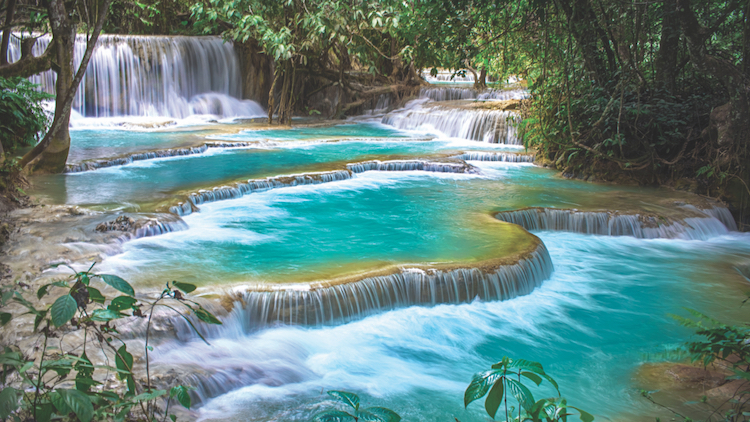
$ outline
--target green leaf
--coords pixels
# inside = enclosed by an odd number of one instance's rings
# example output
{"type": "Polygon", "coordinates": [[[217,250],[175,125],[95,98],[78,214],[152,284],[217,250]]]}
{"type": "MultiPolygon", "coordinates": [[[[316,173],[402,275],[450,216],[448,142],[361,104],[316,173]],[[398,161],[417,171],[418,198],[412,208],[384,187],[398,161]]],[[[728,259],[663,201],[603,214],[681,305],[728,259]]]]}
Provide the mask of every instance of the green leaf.
{"type": "Polygon", "coordinates": [[[206,310],[202,306],[195,311],[197,318],[202,321],[207,323],[212,324],[222,325],[223,323],[219,320],[212,314],[206,310]]]}
{"type": "Polygon", "coordinates": [[[315,416],[314,421],[319,422],[342,422],[350,420],[357,420],[354,416],[346,412],[338,410],[329,410],[318,414],[315,416]]]}
{"type": "Polygon", "coordinates": [[[3,326],[10,322],[12,318],[12,314],[3,312],[0,312],[0,326],[3,326]]]}
{"type": "Polygon", "coordinates": [[[530,411],[533,406],[535,402],[532,394],[529,389],[522,384],[510,378],[506,378],[507,386],[508,391],[518,400],[520,405],[527,411],[530,411]]]}
{"type": "Polygon", "coordinates": [[[67,403],[61,393],[59,389],[50,393],[50,399],[56,410],[56,413],[60,415],[66,415],[72,412],[72,410],[67,403]]]}
{"type": "Polygon", "coordinates": [[[332,390],[327,392],[331,396],[340,400],[347,404],[356,410],[358,410],[360,402],[358,395],[349,392],[332,390]]]}
{"type": "Polygon", "coordinates": [[[118,276],[115,275],[103,274],[98,275],[105,283],[126,294],[130,296],[134,296],[135,294],[133,287],[126,281],[118,276]]]}
{"type": "Polygon", "coordinates": [[[75,314],[77,309],[77,304],[74,298],[69,294],[59,297],[53,304],[50,310],[52,323],[56,326],[59,327],[70,321],[75,314]]]}
{"type": "Polygon", "coordinates": [[[196,286],[192,284],[175,281],[173,281],[172,284],[175,288],[176,287],[186,293],[190,293],[194,291],[197,287],[196,286]]]}
{"type": "Polygon", "coordinates": [[[123,315],[118,312],[113,311],[109,309],[95,309],[90,316],[90,320],[100,322],[105,322],[121,318],[123,315]]]}
{"type": "Polygon", "coordinates": [[[92,364],[84,351],[81,356],[78,362],[74,366],[74,368],[77,372],[75,382],[77,390],[84,392],[88,392],[93,384],[92,376],[94,371],[92,364]]]}
{"type": "Polygon", "coordinates": [[[40,299],[47,294],[47,291],[50,286],[51,285],[47,284],[39,288],[37,292],[37,298],[40,299]]]}
{"type": "Polygon", "coordinates": [[[89,293],[89,299],[94,302],[102,304],[104,304],[104,303],[106,299],[98,289],[91,287],[87,287],[87,289],[89,293]]]}
{"type": "Polygon", "coordinates": [[[165,390],[153,390],[153,391],[140,394],[132,398],[132,401],[136,403],[139,402],[145,402],[153,400],[166,394],[168,392],[165,390]]]}
{"type": "Polygon", "coordinates": [[[494,384],[490,390],[485,401],[485,408],[490,417],[494,419],[496,414],[499,407],[503,401],[504,397],[504,378],[499,378],[494,384]]]}
{"type": "Polygon", "coordinates": [[[133,361],[133,356],[126,350],[126,346],[124,345],[118,349],[115,359],[118,372],[117,377],[121,380],[131,375],[132,371],[133,361]]]}
{"type": "Polygon", "coordinates": [[[190,410],[191,404],[191,398],[188,391],[188,388],[182,385],[177,385],[179,386],[172,387],[170,391],[170,397],[175,397],[182,406],[190,410]]]}
{"type": "Polygon", "coordinates": [[[42,403],[37,406],[36,411],[36,422],[50,422],[52,414],[54,410],[53,405],[49,402],[45,403],[42,403]]]}
{"type": "Polygon", "coordinates": [[[5,419],[17,409],[19,405],[19,397],[17,392],[14,388],[10,387],[5,387],[0,393],[0,419],[5,419]]]}
{"type": "Polygon", "coordinates": [[[541,364],[540,363],[522,359],[513,359],[508,367],[513,368],[517,368],[525,370],[531,371],[538,374],[543,374],[545,373],[541,364]]]}
{"type": "Polygon", "coordinates": [[[34,327],[34,331],[36,332],[40,324],[44,319],[46,316],[48,312],[48,310],[44,310],[35,316],[34,327]]]}
{"type": "Polygon", "coordinates": [[[360,420],[368,422],[398,422],[402,419],[397,413],[387,408],[381,407],[371,407],[359,412],[358,416],[360,420]]]}
{"type": "Polygon", "coordinates": [[[529,372],[522,372],[521,375],[529,379],[533,382],[538,386],[542,383],[542,379],[539,375],[529,372]]]}
{"type": "Polygon", "coordinates": [[[571,406],[567,406],[576,410],[580,413],[580,420],[583,422],[592,422],[594,419],[593,415],[592,415],[587,412],[580,409],[576,407],[571,406]]]}
{"type": "Polygon", "coordinates": [[[57,392],[59,392],[65,402],[76,415],[81,422],[88,422],[92,419],[94,412],[93,406],[89,398],[83,393],[77,390],[71,389],[58,389],[57,392]]]}
{"type": "Polygon", "coordinates": [[[132,308],[138,300],[134,298],[129,296],[120,296],[113,299],[108,307],[108,309],[118,312],[123,310],[132,308]]]}
{"type": "Polygon", "coordinates": [[[472,402],[484,396],[488,392],[490,388],[502,375],[502,371],[492,370],[479,373],[474,375],[471,382],[467,388],[464,395],[465,408],[472,402]]]}

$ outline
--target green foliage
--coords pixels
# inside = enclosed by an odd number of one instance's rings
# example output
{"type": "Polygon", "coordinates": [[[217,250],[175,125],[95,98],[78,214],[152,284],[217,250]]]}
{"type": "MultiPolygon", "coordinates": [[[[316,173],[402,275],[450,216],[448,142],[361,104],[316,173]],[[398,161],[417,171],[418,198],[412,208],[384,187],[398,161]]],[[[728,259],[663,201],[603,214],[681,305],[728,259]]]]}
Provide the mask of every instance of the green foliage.
{"type": "MultiPolygon", "coordinates": [[[[79,421],[106,420],[123,421],[131,418],[134,411],[151,422],[159,414],[175,422],[176,416],[169,414],[169,407],[174,400],[188,409],[192,405],[188,387],[180,385],[171,387],[168,391],[151,387],[151,377],[147,364],[145,381],[137,379],[134,366],[137,362],[125,343],[121,340],[114,321],[130,318],[148,318],[145,347],[146,361],[151,347],[148,342],[152,314],[156,306],[165,306],[189,320],[188,313],[194,314],[198,320],[221,325],[221,321],[198,303],[185,297],[182,292],[193,292],[196,286],[179,282],[168,283],[156,301],[145,301],[136,297],[134,288],[126,280],[114,275],[93,273],[93,264],[87,271],[77,271],[71,268],[73,275],[68,279],[55,281],[39,288],[36,293],[37,300],[60,291],[50,307],[40,309],[18,292],[3,288],[0,292],[0,309],[12,301],[21,306],[35,318],[34,330],[40,334],[42,346],[34,356],[26,356],[16,349],[6,347],[0,354],[1,375],[0,384],[0,419],[12,421],[33,420],[44,422],[72,415],[79,421]],[[60,336],[60,330],[79,330],[83,332],[83,341],[72,350],[81,349],[80,355],[50,347],[49,340],[60,336]],[[126,391],[102,389],[98,379],[113,371],[125,385],[126,391]],[[92,362],[86,350],[91,347],[95,347],[115,362],[115,367],[92,362]],[[109,286],[125,294],[109,299],[91,284],[100,280],[105,287],[109,286]],[[75,388],[60,388],[61,382],[74,381],[75,388]],[[157,406],[157,400],[166,400],[166,408],[162,410],[157,406]]],[[[0,312],[4,325],[15,316],[8,312],[0,312]]]]}
{"type": "Polygon", "coordinates": [[[559,388],[555,380],[545,373],[541,364],[527,360],[504,357],[500,362],[493,364],[490,370],[475,374],[464,394],[464,403],[466,407],[473,402],[485,396],[485,409],[489,416],[494,419],[504,402],[504,420],[539,422],[566,421],[571,409],[577,411],[581,421],[590,422],[594,420],[593,416],[578,408],[568,405],[565,399],[557,397],[535,400],[532,392],[523,382],[524,378],[531,381],[535,386],[539,386],[545,380],[552,385],[559,395],[559,388]],[[508,407],[509,398],[515,400],[517,406],[508,407]],[[518,413],[514,414],[516,408],[518,413]]]}
{"type": "Polygon", "coordinates": [[[54,97],[38,90],[38,85],[34,85],[26,79],[20,78],[0,78],[0,141],[4,150],[12,151],[20,146],[35,145],[40,139],[40,134],[44,133],[50,124],[49,118],[43,109],[41,103],[54,97]]]}
{"type": "Polygon", "coordinates": [[[314,421],[321,422],[332,422],[357,421],[359,420],[373,422],[398,422],[402,419],[397,413],[389,409],[382,407],[371,407],[364,409],[360,409],[360,399],[357,394],[349,392],[331,390],[327,394],[348,406],[347,411],[336,409],[332,409],[321,412],[314,417],[314,421]]]}

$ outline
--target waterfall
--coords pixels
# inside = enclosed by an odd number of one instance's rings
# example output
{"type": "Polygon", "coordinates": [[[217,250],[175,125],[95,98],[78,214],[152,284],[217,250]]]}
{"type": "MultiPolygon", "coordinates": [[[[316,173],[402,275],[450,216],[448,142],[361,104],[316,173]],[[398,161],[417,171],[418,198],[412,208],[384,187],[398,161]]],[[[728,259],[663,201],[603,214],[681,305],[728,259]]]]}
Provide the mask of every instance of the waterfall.
{"type": "Polygon", "coordinates": [[[475,151],[468,151],[455,157],[467,161],[493,161],[506,162],[529,163],[533,163],[536,157],[532,154],[501,153],[475,151]]]}
{"type": "MultiPolygon", "coordinates": [[[[225,43],[220,37],[186,37],[101,35],[93,53],[84,78],[75,97],[74,110],[86,117],[139,116],[163,116],[182,118],[196,114],[208,114],[222,117],[259,116],[264,114],[262,109],[255,101],[241,100],[242,90],[239,60],[231,43],[225,43]]],[[[31,78],[32,82],[40,84],[44,91],[54,93],[55,73],[48,71],[31,78]]],[[[82,35],[78,35],[75,46],[75,63],[79,64],[86,49],[86,38],[82,35]]],[[[45,35],[38,39],[32,51],[35,56],[40,55],[49,45],[52,36],[45,35]]],[[[13,36],[10,48],[10,61],[17,61],[20,57],[20,40],[13,36]]]]}
{"type": "Polygon", "coordinates": [[[196,147],[192,147],[152,151],[132,154],[124,157],[91,161],[87,161],[77,164],[70,164],[66,166],[65,173],[76,173],[88,171],[92,171],[103,168],[126,165],[138,161],[161,158],[202,154],[206,152],[209,148],[238,148],[247,147],[253,144],[249,142],[210,142],[196,147]]]}
{"type": "Polygon", "coordinates": [[[486,100],[500,100],[523,99],[528,97],[528,91],[521,89],[487,89],[482,91],[471,88],[437,86],[421,87],[419,98],[427,98],[436,101],[473,100],[471,99],[486,100]]]}
{"type": "Polygon", "coordinates": [[[509,111],[436,107],[417,105],[412,108],[407,108],[392,112],[383,117],[382,123],[393,126],[399,129],[437,131],[446,136],[493,143],[519,145],[520,141],[517,136],[515,128],[513,124],[517,117],[516,113],[509,111]]]}
{"type": "Polygon", "coordinates": [[[499,220],[519,225],[528,230],[546,230],[567,231],[579,233],[615,236],[629,236],[646,239],[664,238],[671,239],[700,240],[728,233],[727,226],[718,219],[712,216],[712,213],[723,213],[716,208],[699,211],[705,216],[684,218],[681,222],[672,220],[664,220],[658,217],[635,214],[621,214],[614,212],[587,212],[568,209],[528,208],[522,210],[499,212],[494,216],[499,220]]]}
{"type": "Polygon", "coordinates": [[[347,168],[354,173],[362,173],[368,171],[422,171],[433,172],[456,173],[477,173],[476,169],[464,163],[442,163],[413,160],[404,161],[400,160],[388,161],[383,162],[376,160],[366,162],[347,164],[347,168]]]}

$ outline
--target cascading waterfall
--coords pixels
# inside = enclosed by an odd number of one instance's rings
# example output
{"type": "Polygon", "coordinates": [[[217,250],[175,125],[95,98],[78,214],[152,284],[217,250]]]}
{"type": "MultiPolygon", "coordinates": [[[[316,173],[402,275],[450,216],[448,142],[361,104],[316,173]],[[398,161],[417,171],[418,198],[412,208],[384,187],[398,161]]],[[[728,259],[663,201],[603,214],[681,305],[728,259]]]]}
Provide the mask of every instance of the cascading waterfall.
{"type": "Polygon", "coordinates": [[[456,158],[468,161],[491,161],[506,162],[529,163],[533,163],[535,160],[535,156],[531,154],[501,153],[474,151],[468,151],[456,156],[456,158]]]}
{"type": "Polygon", "coordinates": [[[338,170],[326,172],[279,176],[262,179],[250,179],[246,183],[242,182],[229,186],[216,187],[210,190],[202,190],[189,194],[187,201],[181,202],[169,208],[169,212],[179,216],[186,216],[196,210],[198,205],[223,200],[239,198],[250,193],[264,191],[277,188],[326,183],[350,179],[353,173],[361,173],[367,171],[418,171],[456,173],[477,173],[477,169],[465,163],[441,163],[414,160],[410,161],[390,161],[386,162],[374,161],[347,164],[347,170],[338,170]]]}
{"type": "MultiPolygon", "coordinates": [[[[163,116],[182,118],[196,114],[205,114],[223,117],[260,116],[264,114],[262,109],[255,101],[242,100],[242,87],[239,60],[231,43],[225,43],[220,37],[185,37],[101,35],[92,56],[86,74],[76,95],[74,110],[86,117],[139,116],[163,116]]],[[[55,72],[48,71],[31,78],[33,82],[40,84],[43,90],[54,94],[55,72]]],[[[75,62],[79,64],[86,49],[86,38],[79,34],[75,47],[75,62]]],[[[43,53],[51,40],[51,36],[42,36],[37,41],[32,51],[35,56],[43,53]]],[[[9,51],[11,62],[20,59],[20,40],[13,36],[9,51]]]]}
{"type": "Polygon", "coordinates": [[[148,220],[139,224],[132,233],[127,233],[123,235],[118,239],[121,243],[134,239],[156,236],[177,231],[187,230],[188,226],[181,218],[172,216],[171,218],[167,217],[168,221],[161,220],[156,218],[148,220]]]}
{"type": "Polygon", "coordinates": [[[728,233],[728,228],[720,220],[712,216],[711,213],[723,213],[719,211],[700,210],[706,217],[692,217],[684,218],[682,222],[669,220],[663,221],[656,217],[637,214],[620,214],[612,212],[589,212],[566,209],[536,208],[527,208],[522,210],[499,212],[494,216],[499,220],[519,225],[528,230],[543,230],[566,231],[578,233],[615,236],[629,236],[646,239],[664,238],[669,239],[702,240],[728,233]]]}
{"type": "Polygon", "coordinates": [[[481,100],[502,100],[523,99],[528,97],[528,91],[521,89],[487,89],[482,91],[472,88],[436,86],[421,87],[419,98],[428,98],[434,101],[443,101],[466,100],[476,99],[481,100]]]}
{"type": "Polygon", "coordinates": [[[433,107],[418,105],[413,108],[407,108],[390,113],[383,117],[382,123],[401,129],[412,130],[416,129],[425,130],[435,130],[446,136],[493,143],[519,145],[520,141],[517,136],[516,130],[513,124],[517,118],[517,114],[510,111],[433,107]]]}
{"type": "Polygon", "coordinates": [[[434,172],[457,173],[476,173],[478,170],[464,163],[443,163],[414,160],[402,161],[382,161],[374,160],[372,161],[359,163],[347,164],[347,168],[354,173],[362,173],[368,171],[421,171],[434,172]]]}
{"type": "Polygon", "coordinates": [[[253,144],[249,142],[211,142],[195,147],[182,148],[153,151],[132,154],[125,157],[92,161],[87,161],[82,163],[67,165],[64,173],[76,173],[88,171],[92,171],[103,168],[125,165],[138,161],[153,159],[202,154],[206,152],[209,148],[238,148],[247,147],[253,144]]]}

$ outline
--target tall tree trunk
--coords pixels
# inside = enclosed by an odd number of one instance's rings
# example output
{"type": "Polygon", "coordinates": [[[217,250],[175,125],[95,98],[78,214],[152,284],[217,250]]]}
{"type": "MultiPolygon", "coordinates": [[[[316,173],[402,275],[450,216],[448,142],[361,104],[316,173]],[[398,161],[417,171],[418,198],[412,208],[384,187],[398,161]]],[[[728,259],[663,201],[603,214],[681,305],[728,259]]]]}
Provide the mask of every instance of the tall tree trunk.
{"type": "Polygon", "coordinates": [[[37,145],[22,158],[19,164],[26,171],[33,173],[56,173],[64,170],[70,146],[69,124],[72,106],[78,86],[82,80],[96,44],[107,14],[111,0],[105,0],[100,3],[96,23],[88,39],[87,47],[78,70],[74,73],[75,29],[69,19],[69,14],[62,0],[50,0],[47,8],[53,35],[53,41],[56,45],[55,52],[55,58],[59,67],[57,71],[55,116],[49,130],[41,142],[37,145]]]}
{"type": "Polygon", "coordinates": [[[670,91],[675,91],[675,82],[678,70],[677,61],[680,34],[679,31],[679,22],[677,14],[677,0],[664,0],[662,7],[662,23],[659,47],[655,61],[656,73],[655,77],[657,85],[670,91]]]}
{"type": "Polygon", "coordinates": [[[8,55],[9,45],[10,38],[12,30],[12,25],[14,17],[16,5],[16,0],[8,0],[6,8],[6,12],[5,27],[2,36],[0,47],[0,66],[7,64],[9,61],[8,55]]]}
{"type": "Polygon", "coordinates": [[[271,125],[273,124],[273,118],[275,102],[275,88],[281,72],[280,66],[276,63],[274,67],[275,69],[274,74],[274,78],[269,91],[268,119],[268,124],[271,125]]]}

